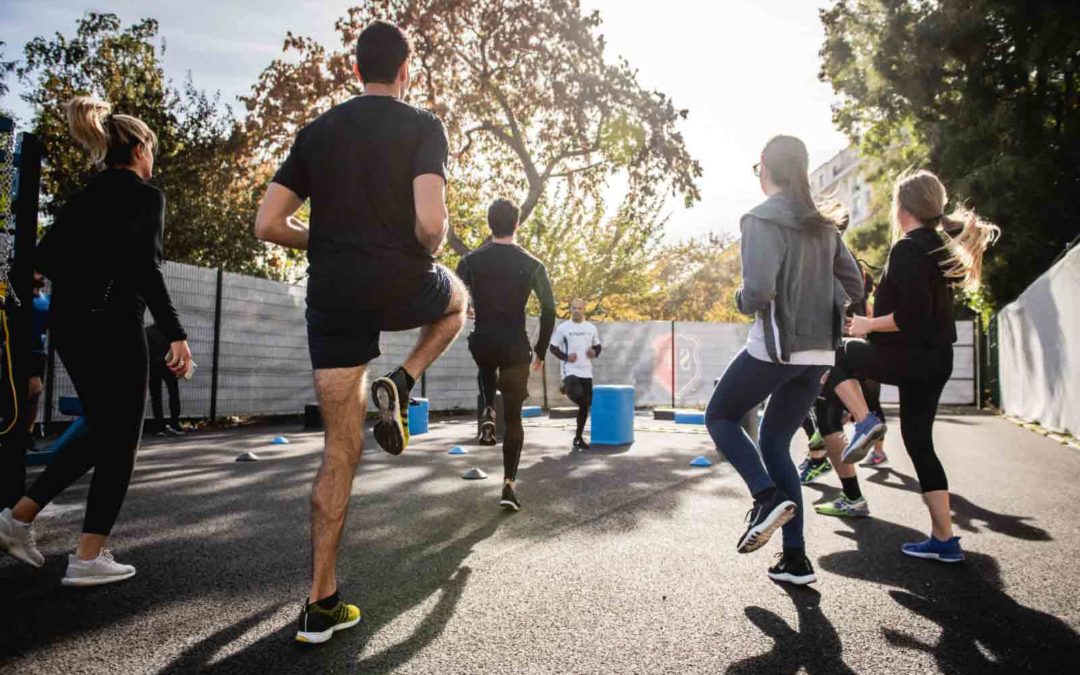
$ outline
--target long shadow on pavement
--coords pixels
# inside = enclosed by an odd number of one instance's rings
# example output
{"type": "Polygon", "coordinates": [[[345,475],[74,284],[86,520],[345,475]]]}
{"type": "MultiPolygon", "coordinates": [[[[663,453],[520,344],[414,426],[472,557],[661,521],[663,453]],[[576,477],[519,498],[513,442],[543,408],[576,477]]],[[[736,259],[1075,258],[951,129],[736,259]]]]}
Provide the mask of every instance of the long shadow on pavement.
{"type": "MultiPolygon", "coordinates": [[[[1011,537],[1031,541],[1052,541],[1048,531],[1025,522],[1031,520],[1031,516],[1021,516],[998,513],[976,505],[964,497],[955,493],[950,493],[950,502],[955,525],[960,528],[969,532],[978,533],[981,529],[974,523],[983,522],[988,530],[1011,537]]],[[[887,467],[875,468],[875,473],[865,480],[869,482],[920,494],[919,484],[917,479],[887,467]]]]}
{"type": "Polygon", "coordinates": [[[913,529],[878,519],[852,519],[842,521],[851,531],[837,533],[858,543],[857,550],[834,553],[821,557],[818,562],[822,570],[857,580],[894,587],[888,594],[898,603],[941,627],[941,633],[936,642],[925,641],[892,627],[882,627],[883,636],[895,647],[923,651],[933,656],[942,672],[968,674],[1032,672],[1042,673],[1070,671],[1080,660],[1080,636],[1064,622],[1054,616],[1020,605],[1005,592],[996,561],[990,555],[968,552],[964,564],[948,565],[904,557],[898,550],[901,542],[922,540],[926,535],[913,529]]]}
{"type": "MultiPolygon", "coordinates": [[[[60,666],[58,647],[88,649],[87,669],[102,668],[126,657],[132,670],[232,670],[248,672],[387,670],[401,666],[436,639],[452,617],[471,572],[467,562],[475,547],[506,523],[499,537],[526,540],[552,536],[647,496],[707,476],[690,469],[681,453],[643,456],[630,452],[613,461],[593,453],[552,454],[550,444],[534,447],[543,458],[522,469],[520,488],[527,510],[509,519],[497,508],[498,480],[471,485],[456,478],[463,465],[447,458],[441,446],[428,446],[402,461],[381,461],[361,467],[342,544],[339,572],[344,597],[359,603],[365,620],[316,651],[296,648],[292,634],[306,588],[308,493],[320,453],[284,449],[271,452],[271,460],[247,465],[231,461],[239,448],[251,445],[250,439],[206,445],[201,438],[177,449],[159,445],[140,460],[116,536],[120,557],[140,570],[130,582],[92,589],[63,589],[57,584],[65,563],[62,556],[50,555],[45,571],[7,563],[0,570],[0,596],[19,609],[0,637],[0,664],[36,662],[44,671],[60,666]],[[370,638],[403,614],[409,614],[407,638],[391,630],[398,642],[368,655],[370,638]],[[97,640],[122,637],[103,652],[92,647],[97,640]]],[[[39,535],[45,549],[64,548],[80,523],[87,484],[85,480],[62,495],[55,515],[43,522],[39,535]]],[[[493,448],[490,455],[469,460],[498,461],[502,451],[493,448]]]]}
{"type": "Polygon", "coordinates": [[[773,648],[767,653],[745,659],[732,664],[726,671],[729,675],[776,674],[793,674],[805,671],[810,675],[828,675],[854,673],[841,659],[843,646],[835,628],[821,610],[821,596],[818,591],[807,587],[796,587],[786,584],[777,584],[789,595],[795,607],[798,619],[798,626],[793,628],[782,618],[769,610],[755,606],[748,607],[744,610],[748,619],[774,641],[773,648]]]}

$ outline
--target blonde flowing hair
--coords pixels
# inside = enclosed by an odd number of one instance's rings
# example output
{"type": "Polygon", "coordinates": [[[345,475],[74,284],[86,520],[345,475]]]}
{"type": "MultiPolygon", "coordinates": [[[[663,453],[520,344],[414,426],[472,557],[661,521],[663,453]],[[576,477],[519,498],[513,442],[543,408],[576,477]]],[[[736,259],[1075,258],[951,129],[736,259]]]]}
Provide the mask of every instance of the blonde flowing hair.
{"type": "Polygon", "coordinates": [[[108,102],[89,96],[77,96],[68,101],[65,108],[69,129],[73,138],[89,152],[92,164],[98,166],[114,166],[130,164],[135,148],[140,145],[156,146],[158,137],[143,121],[129,115],[111,114],[112,106],[108,102]]]}
{"type": "Polygon", "coordinates": [[[907,171],[899,177],[894,188],[893,209],[895,234],[899,232],[899,223],[896,215],[901,207],[929,228],[942,228],[948,257],[940,264],[945,276],[961,288],[970,292],[977,289],[981,281],[983,253],[1000,235],[1000,227],[981,219],[971,210],[959,207],[947,216],[944,211],[948,198],[946,188],[937,176],[926,170],[907,171]]]}

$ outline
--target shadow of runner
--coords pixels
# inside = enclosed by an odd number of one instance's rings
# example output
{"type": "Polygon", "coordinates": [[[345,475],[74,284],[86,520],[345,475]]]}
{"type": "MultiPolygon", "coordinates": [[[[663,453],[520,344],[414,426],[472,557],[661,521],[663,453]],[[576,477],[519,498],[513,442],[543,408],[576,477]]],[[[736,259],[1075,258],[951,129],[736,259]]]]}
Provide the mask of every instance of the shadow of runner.
{"type": "Polygon", "coordinates": [[[771,611],[755,606],[745,608],[746,617],[775,642],[773,648],[767,653],[745,659],[732,664],[726,672],[732,675],[754,674],[758,673],[779,674],[806,672],[812,675],[819,673],[826,675],[854,673],[841,659],[842,645],[837,631],[820,609],[821,594],[814,589],[777,583],[788,595],[794,604],[798,618],[797,630],[791,628],[785,620],[771,611]]]}
{"type": "MultiPolygon", "coordinates": [[[[950,502],[954,523],[960,529],[974,533],[981,532],[975,521],[985,523],[988,530],[1015,538],[1031,541],[1051,541],[1052,537],[1046,530],[1027,523],[1033,517],[1003,514],[988,510],[973,503],[961,495],[950,492],[950,502]]],[[[867,478],[868,482],[921,494],[918,480],[891,468],[877,468],[874,474],[867,478]],[[896,478],[900,482],[892,482],[891,478],[896,478]]]]}
{"type": "Polygon", "coordinates": [[[886,521],[876,519],[842,520],[853,531],[837,533],[858,543],[858,550],[830,554],[820,558],[817,563],[822,570],[853,579],[896,587],[888,594],[900,604],[942,628],[937,643],[923,640],[890,627],[882,627],[883,636],[895,647],[922,651],[932,655],[942,672],[968,674],[1032,672],[1042,673],[1071,671],[1080,660],[1080,635],[1056,617],[1021,605],[1004,592],[999,567],[992,557],[967,551],[967,562],[957,565],[947,565],[904,557],[899,551],[900,543],[926,538],[921,532],[886,521]]]}
{"type": "MultiPolygon", "coordinates": [[[[389,672],[404,665],[439,636],[452,617],[472,570],[461,564],[476,544],[492,535],[505,516],[498,514],[464,536],[439,549],[415,559],[403,567],[396,567],[389,561],[399,559],[400,552],[387,551],[381,555],[384,560],[364,564],[363,586],[397,589],[371,594],[371,602],[358,598],[363,618],[358,627],[338,633],[327,643],[320,645],[300,645],[294,641],[295,621],[299,614],[300,602],[296,603],[296,613],[290,615],[288,623],[239,651],[211,664],[210,660],[222,649],[222,639],[237,636],[266,618],[271,612],[262,613],[206,638],[186,651],[163,671],[167,673],[206,672],[278,673],[293,672],[311,673],[338,672],[389,672]],[[419,605],[436,593],[440,595],[436,604],[408,638],[376,654],[361,658],[371,637],[403,613],[419,605]]],[[[343,548],[340,565],[345,565],[349,555],[343,548]]],[[[355,601],[346,590],[343,598],[355,601]]]]}

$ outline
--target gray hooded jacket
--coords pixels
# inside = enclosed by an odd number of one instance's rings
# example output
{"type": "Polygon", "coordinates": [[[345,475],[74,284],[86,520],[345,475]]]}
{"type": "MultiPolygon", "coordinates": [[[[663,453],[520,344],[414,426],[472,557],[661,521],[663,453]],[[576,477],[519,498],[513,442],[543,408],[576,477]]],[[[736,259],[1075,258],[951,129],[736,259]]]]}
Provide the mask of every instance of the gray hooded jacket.
{"type": "Polygon", "coordinates": [[[743,216],[741,223],[741,252],[743,283],[736,295],[737,306],[742,313],[755,316],[761,324],[766,350],[773,363],[788,363],[795,352],[833,349],[840,343],[846,306],[861,300],[865,292],[862,275],[855,260],[835,228],[800,226],[786,195],[778,194],[772,196],[743,216]]]}

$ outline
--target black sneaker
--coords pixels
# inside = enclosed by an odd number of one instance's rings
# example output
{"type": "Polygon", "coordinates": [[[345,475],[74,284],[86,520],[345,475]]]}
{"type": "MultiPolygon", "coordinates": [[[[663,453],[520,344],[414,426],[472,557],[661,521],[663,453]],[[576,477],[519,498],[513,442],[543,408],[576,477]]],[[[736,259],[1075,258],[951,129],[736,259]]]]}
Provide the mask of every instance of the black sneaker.
{"type": "Polygon", "coordinates": [[[576,437],[573,442],[573,448],[577,449],[586,450],[590,449],[589,443],[585,441],[582,437],[576,437]]]}
{"type": "Polygon", "coordinates": [[[355,626],[361,619],[361,612],[356,606],[347,604],[339,600],[335,607],[326,611],[317,604],[305,604],[300,616],[295,640],[299,642],[309,644],[317,644],[326,642],[331,638],[334,632],[355,626]]]}
{"type": "Polygon", "coordinates": [[[493,446],[497,444],[496,431],[495,411],[490,405],[484,409],[482,416],[479,441],[480,445],[493,446]]]}
{"type": "Polygon", "coordinates": [[[754,505],[747,515],[748,527],[746,531],[739,540],[737,547],[738,553],[749,553],[757,550],[767,543],[775,531],[791,520],[795,513],[796,504],[779,490],[775,490],[772,496],[763,502],[755,501],[754,505]]]}
{"type": "Polygon", "coordinates": [[[163,433],[166,435],[176,437],[185,435],[184,431],[178,427],[176,427],[169,425],[164,428],[163,433]]]}
{"type": "Polygon", "coordinates": [[[504,483],[500,504],[506,511],[520,511],[521,505],[512,486],[512,485],[504,483]]]}
{"type": "Polygon", "coordinates": [[[400,455],[408,445],[409,437],[407,420],[408,410],[408,389],[403,368],[398,369],[375,380],[371,386],[371,394],[379,415],[373,430],[376,442],[389,454],[400,455]]]}
{"type": "Polygon", "coordinates": [[[784,582],[796,585],[806,585],[816,581],[816,577],[812,566],[808,558],[805,554],[792,559],[782,553],[776,553],[777,562],[767,570],[768,576],[775,581],[784,582]]]}

